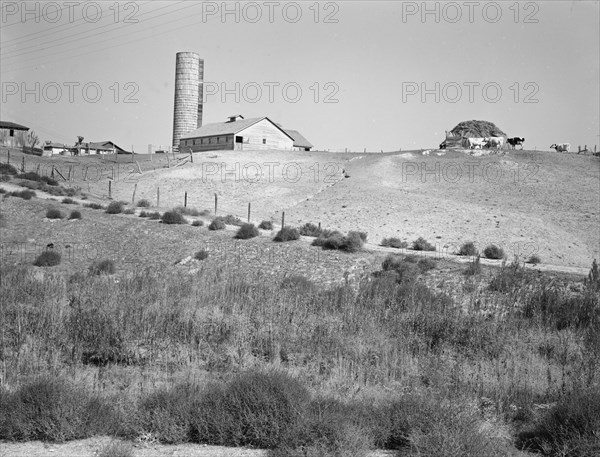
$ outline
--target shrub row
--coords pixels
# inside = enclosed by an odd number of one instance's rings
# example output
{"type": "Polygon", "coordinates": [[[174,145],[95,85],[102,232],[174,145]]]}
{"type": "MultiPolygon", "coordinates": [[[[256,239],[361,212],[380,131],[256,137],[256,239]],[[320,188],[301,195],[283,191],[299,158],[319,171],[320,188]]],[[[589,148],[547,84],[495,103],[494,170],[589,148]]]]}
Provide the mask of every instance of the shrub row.
{"type": "MultiPolygon", "coordinates": [[[[472,457],[505,455],[506,444],[481,430],[477,411],[456,403],[442,403],[433,398],[415,395],[396,396],[381,404],[364,400],[344,401],[318,396],[312,396],[300,381],[281,371],[247,371],[239,374],[226,384],[210,384],[202,388],[188,384],[158,390],[141,398],[137,406],[127,405],[128,414],[122,414],[117,403],[88,393],[62,380],[54,378],[41,378],[22,386],[13,392],[0,391],[3,407],[0,411],[0,439],[20,441],[39,440],[59,442],[104,434],[132,438],[150,434],[164,444],[193,442],[227,446],[249,446],[270,450],[271,457],[316,455],[325,457],[366,455],[372,448],[411,451],[411,455],[457,455],[472,457]]],[[[550,435],[543,429],[537,429],[523,438],[523,447],[531,444],[536,437],[543,436],[559,445],[576,436],[578,440],[593,439],[598,419],[593,412],[600,396],[597,392],[585,398],[591,405],[582,412],[560,406],[549,413],[551,424],[570,425],[559,435],[550,435]]]]}

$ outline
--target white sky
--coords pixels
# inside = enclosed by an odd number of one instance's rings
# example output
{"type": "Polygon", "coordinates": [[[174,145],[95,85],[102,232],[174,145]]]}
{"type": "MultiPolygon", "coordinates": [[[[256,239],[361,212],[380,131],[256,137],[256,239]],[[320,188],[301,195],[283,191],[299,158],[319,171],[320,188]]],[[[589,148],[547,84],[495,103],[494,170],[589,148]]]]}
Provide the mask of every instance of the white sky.
{"type": "Polygon", "coordinates": [[[573,146],[600,144],[599,60],[600,56],[599,1],[557,2],[386,2],[382,1],[306,2],[227,2],[227,8],[240,11],[223,16],[223,2],[153,1],[116,2],[2,2],[1,71],[2,92],[1,119],[21,123],[34,129],[42,140],[74,143],[78,134],[88,141],[112,140],[128,150],[133,145],[136,152],[147,152],[147,144],[170,146],[172,135],[175,52],[195,51],[204,59],[206,87],[220,92],[205,98],[204,123],[225,121],[227,115],[240,113],[247,117],[267,116],[286,127],[300,130],[318,149],[372,151],[436,147],[444,138],[444,131],[467,119],[490,120],[510,136],[524,136],[528,148],[548,149],[552,142],[570,142],[573,146]],[[422,18],[423,6],[435,11],[422,18]],[[422,83],[430,90],[422,101],[422,83]],[[223,84],[232,92],[222,99],[223,84]],[[293,103],[298,86],[303,93],[293,103]],[[269,96],[269,83],[273,88],[273,101],[269,96]],[[132,103],[123,103],[128,94],[132,103]]]}

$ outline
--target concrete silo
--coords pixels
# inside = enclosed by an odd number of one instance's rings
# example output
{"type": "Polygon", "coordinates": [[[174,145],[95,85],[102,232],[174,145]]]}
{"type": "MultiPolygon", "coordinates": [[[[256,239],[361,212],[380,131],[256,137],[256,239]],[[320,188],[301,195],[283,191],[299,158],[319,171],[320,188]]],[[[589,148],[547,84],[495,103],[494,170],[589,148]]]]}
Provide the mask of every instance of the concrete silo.
{"type": "Polygon", "coordinates": [[[174,97],[173,146],[177,150],[181,136],[202,126],[202,105],[203,93],[202,86],[203,82],[204,64],[203,60],[195,52],[178,52],[176,56],[175,92],[174,97]]]}

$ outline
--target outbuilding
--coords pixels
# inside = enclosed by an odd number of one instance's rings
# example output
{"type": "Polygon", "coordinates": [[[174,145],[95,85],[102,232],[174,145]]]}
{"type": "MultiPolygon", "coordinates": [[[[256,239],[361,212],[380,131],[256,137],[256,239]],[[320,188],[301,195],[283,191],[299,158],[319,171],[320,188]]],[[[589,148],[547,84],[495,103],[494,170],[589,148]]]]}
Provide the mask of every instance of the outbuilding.
{"type": "MultiPolygon", "coordinates": [[[[180,152],[195,152],[217,150],[245,150],[268,149],[291,150],[295,149],[295,143],[300,144],[290,133],[282,128],[267,117],[245,119],[240,115],[231,115],[226,122],[209,124],[203,126],[182,136],[180,140],[179,148],[180,152]]],[[[305,138],[298,134],[302,140],[302,144],[308,143],[305,138]]]]}
{"type": "Polygon", "coordinates": [[[0,145],[7,147],[20,148],[27,145],[27,133],[29,128],[25,126],[11,122],[4,121],[0,121],[0,145]]]}

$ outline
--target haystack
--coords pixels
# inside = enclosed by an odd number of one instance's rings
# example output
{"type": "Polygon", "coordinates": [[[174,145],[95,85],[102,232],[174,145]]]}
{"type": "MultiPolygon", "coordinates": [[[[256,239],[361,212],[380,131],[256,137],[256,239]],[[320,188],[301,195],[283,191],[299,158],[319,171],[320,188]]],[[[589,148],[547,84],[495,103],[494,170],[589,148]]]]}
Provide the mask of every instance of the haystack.
{"type": "Polygon", "coordinates": [[[508,136],[492,122],[480,120],[470,120],[468,121],[463,121],[453,128],[450,132],[454,136],[469,138],[502,137],[508,136]]]}

